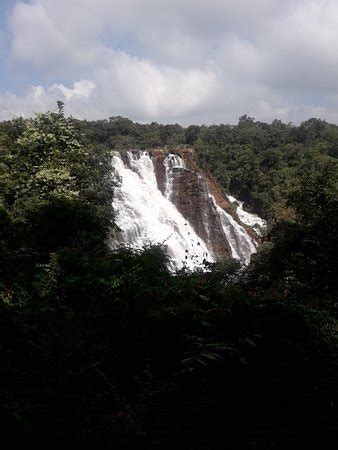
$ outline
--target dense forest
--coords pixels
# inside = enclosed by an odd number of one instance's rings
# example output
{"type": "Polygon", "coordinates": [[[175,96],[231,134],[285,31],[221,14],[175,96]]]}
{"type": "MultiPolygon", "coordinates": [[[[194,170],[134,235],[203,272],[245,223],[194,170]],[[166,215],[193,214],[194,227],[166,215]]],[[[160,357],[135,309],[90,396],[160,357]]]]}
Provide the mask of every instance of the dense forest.
{"type": "Polygon", "coordinates": [[[178,145],[194,146],[201,167],[209,169],[226,191],[245,202],[247,208],[271,220],[285,214],[287,197],[290,192],[296,188],[296,184],[304,173],[310,173],[319,165],[335,165],[338,154],[338,126],[319,119],[312,118],[298,126],[283,123],[279,120],[274,120],[271,124],[258,122],[247,116],[242,116],[236,125],[191,126],[184,128],[179,125],[162,125],[155,123],[143,125],[118,116],[105,120],[90,122],[84,121],[78,122],[78,126],[85,135],[88,143],[101,145],[109,149],[116,148],[137,148],[144,149],[166,146],[173,149],[178,145]]]}
{"type": "Polygon", "coordinates": [[[337,320],[337,180],[338,127],[314,118],[295,126],[276,121],[266,125],[243,115],[237,125],[194,126],[138,124],[121,117],[91,122],[65,117],[60,103],[58,112],[39,114],[33,119],[18,119],[0,123],[0,180],[1,186],[0,227],[0,351],[1,365],[0,408],[3,441],[7,437],[13,445],[40,445],[46,448],[68,444],[83,448],[164,450],[169,449],[276,449],[305,448],[311,444],[319,448],[333,448],[336,434],[337,320]],[[205,270],[168,272],[166,257],[159,246],[136,251],[129,249],[110,250],[108,242],[115,229],[111,202],[118,179],[111,168],[111,150],[122,148],[176,147],[180,145],[194,146],[201,165],[216,177],[226,191],[245,201],[247,207],[269,219],[269,229],[260,250],[246,269],[234,260],[206,265],[205,270]]]}

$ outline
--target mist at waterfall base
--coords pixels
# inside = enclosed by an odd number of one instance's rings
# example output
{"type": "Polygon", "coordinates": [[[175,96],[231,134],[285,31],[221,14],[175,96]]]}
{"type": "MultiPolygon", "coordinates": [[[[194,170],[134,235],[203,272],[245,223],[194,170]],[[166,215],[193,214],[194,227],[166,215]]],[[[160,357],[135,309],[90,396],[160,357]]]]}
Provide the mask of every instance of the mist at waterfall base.
{"type": "MultiPolygon", "coordinates": [[[[120,181],[114,192],[113,206],[116,215],[115,221],[120,231],[111,243],[112,248],[117,248],[123,246],[140,249],[153,245],[158,245],[164,249],[169,258],[171,270],[176,270],[184,267],[192,270],[205,267],[205,262],[216,262],[217,258],[212,247],[212,231],[204,216],[204,226],[207,231],[208,239],[204,241],[196,232],[193,226],[181,213],[172,201],[175,177],[179,176],[181,171],[188,170],[183,159],[175,154],[167,154],[163,161],[165,172],[165,188],[161,190],[158,185],[153,158],[149,152],[132,150],[125,153],[123,158],[118,152],[114,153],[112,163],[120,181]]],[[[212,202],[214,213],[219,221],[231,251],[231,256],[247,265],[251,256],[257,250],[257,243],[244,227],[239,223],[226,211],[216,204],[214,197],[209,193],[212,202]]],[[[236,203],[236,199],[229,197],[230,201],[236,205],[238,214],[242,222],[253,228],[260,229],[264,226],[264,221],[257,216],[244,211],[240,202],[236,203]]]]}

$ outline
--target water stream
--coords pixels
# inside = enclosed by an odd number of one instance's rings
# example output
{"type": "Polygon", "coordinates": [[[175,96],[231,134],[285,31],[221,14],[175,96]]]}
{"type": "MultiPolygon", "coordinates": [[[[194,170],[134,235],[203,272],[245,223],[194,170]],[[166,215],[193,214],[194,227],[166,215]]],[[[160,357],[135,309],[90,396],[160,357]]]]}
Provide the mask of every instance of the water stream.
{"type": "MultiPolygon", "coordinates": [[[[156,177],[154,159],[147,151],[128,151],[123,159],[119,153],[114,154],[112,163],[114,168],[121,179],[121,184],[115,189],[113,205],[116,215],[115,221],[121,231],[111,245],[115,248],[120,245],[125,245],[140,249],[149,245],[160,245],[164,247],[171,261],[172,268],[176,269],[185,266],[191,269],[202,267],[205,260],[213,263],[216,259],[210,244],[210,232],[208,242],[204,242],[196,233],[192,224],[187,221],[172,202],[174,179],[179,169],[185,170],[185,163],[178,155],[168,154],[163,161],[165,173],[165,189],[163,195],[159,188],[156,177]]],[[[224,234],[230,246],[233,258],[242,260],[245,264],[249,262],[251,254],[256,251],[256,242],[238,222],[229,214],[217,205],[213,197],[215,215],[218,214],[223,228],[224,234]]]]}

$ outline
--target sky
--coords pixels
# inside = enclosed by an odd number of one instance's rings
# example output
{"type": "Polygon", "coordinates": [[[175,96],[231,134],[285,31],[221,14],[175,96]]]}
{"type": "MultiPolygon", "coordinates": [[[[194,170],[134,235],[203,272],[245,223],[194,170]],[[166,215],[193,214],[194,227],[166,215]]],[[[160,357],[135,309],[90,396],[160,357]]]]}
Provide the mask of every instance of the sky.
{"type": "Polygon", "coordinates": [[[338,0],[24,0],[0,0],[0,121],[21,115],[26,117],[55,108],[57,99],[64,100],[66,113],[82,119],[100,119],[120,115],[142,123],[152,122],[190,124],[237,123],[239,117],[246,114],[256,119],[269,122],[275,119],[296,123],[315,116],[338,124],[338,0]]]}

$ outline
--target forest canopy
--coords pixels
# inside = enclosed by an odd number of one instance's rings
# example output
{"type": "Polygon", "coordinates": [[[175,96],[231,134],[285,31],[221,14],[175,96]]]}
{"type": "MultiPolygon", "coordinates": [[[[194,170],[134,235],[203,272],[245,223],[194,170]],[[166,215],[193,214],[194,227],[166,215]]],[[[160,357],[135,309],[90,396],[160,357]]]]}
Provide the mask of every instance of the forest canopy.
{"type": "Polygon", "coordinates": [[[265,124],[243,115],[237,125],[190,126],[150,124],[142,125],[121,117],[92,122],[65,118],[61,104],[58,112],[39,114],[33,119],[18,119],[0,123],[0,172],[1,194],[0,219],[0,352],[1,364],[0,409],[3,437],[26,445],[39,442],[46,446],[70,444],[89,448],[164,449],[219,449],[219,441],[230,449],[290,449],[313,445],[328,449],[336,437],[337,313],[337,170],[338,126],[314,118],[295,126],[277,121],[265,124]],[[246,206],[270,219],[269,230],[260,250],[246,269],[233,260],[208,265],[206,271],[181,270],[175,274],[168,271],[167,258],[161,248],[111,250],[107,242],[114,231],[114,213],[110,204],[118,181],[111,167],[111,150],[122,148],[176,147],[183,145],[194,146],[201,165],[214,174],[225,190],[245,201],[246,206]]]}
{"type": "Polygon", "coordinates": [[[261,122],[245,115],[240,117],[237,125],[192,125],[185,128],[178,124],[162,125],[154,122],[150,124],[139,124],[119,116],[92,122],[79,120],[78,124],[89,143],[101,144],[109,149],[130,148],[146,149],[166,146],[170,149],[180,145],[194,146],[201,167],[209,169],[223,187],[225,192],[231,194],[245,202],[246,207],[266,218],[273,219],[283,212],[287,195],[293,189],[301,174],[310,172],[324,160],[333,165],[338,155],[338,126],[320,119],[312,118],[298,125],[286,124],[278,120],[268,123],[261,122]]]}

